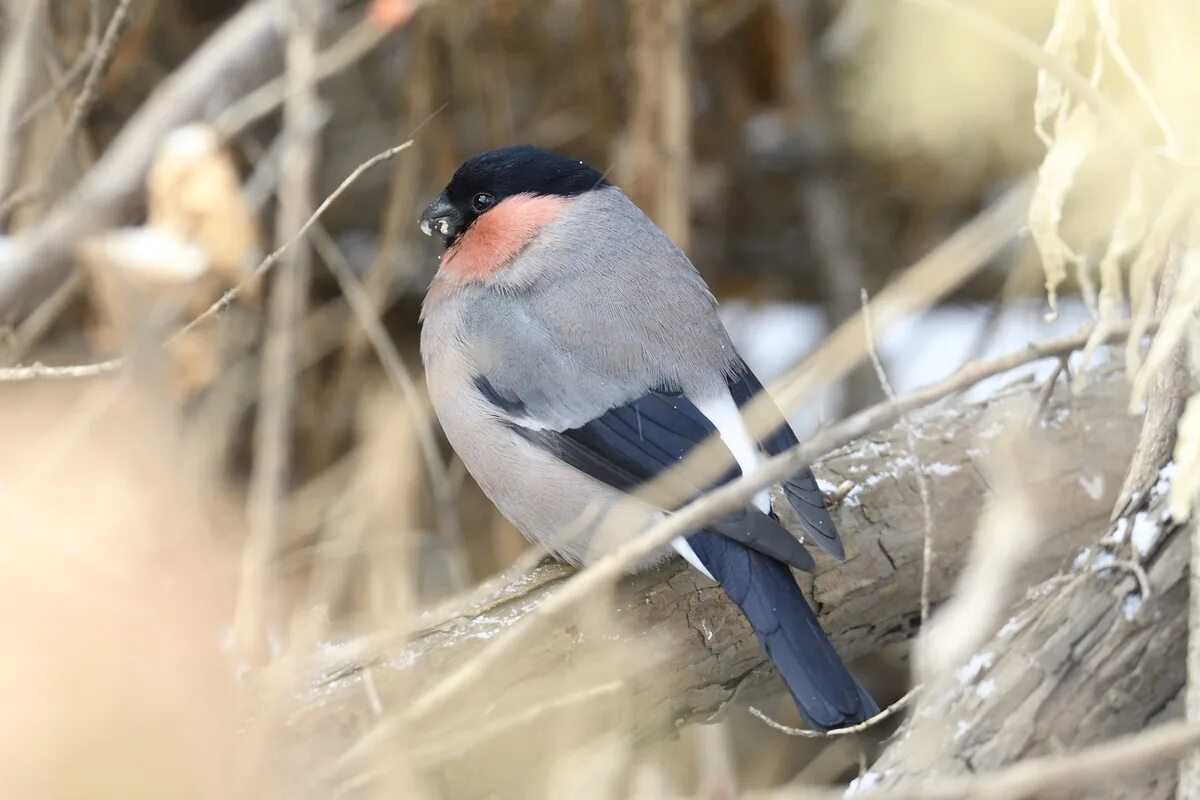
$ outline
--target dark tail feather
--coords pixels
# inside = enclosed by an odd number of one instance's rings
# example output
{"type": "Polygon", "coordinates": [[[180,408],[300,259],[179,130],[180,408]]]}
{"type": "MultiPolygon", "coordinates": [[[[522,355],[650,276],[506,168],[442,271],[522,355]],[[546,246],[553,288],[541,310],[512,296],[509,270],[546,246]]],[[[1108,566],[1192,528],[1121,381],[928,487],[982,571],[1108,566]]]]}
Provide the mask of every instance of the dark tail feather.
{"type": "Polygon", "coordinates": [[[747,618],[766,652],[780,673],[802,714],[815,730],[828,730],[859,723],[879,713],[878,705],[843,664],[818,622],[789,569],[783,563],[718,534],[703,531],[687,537],[696,554],[747,618]]]}

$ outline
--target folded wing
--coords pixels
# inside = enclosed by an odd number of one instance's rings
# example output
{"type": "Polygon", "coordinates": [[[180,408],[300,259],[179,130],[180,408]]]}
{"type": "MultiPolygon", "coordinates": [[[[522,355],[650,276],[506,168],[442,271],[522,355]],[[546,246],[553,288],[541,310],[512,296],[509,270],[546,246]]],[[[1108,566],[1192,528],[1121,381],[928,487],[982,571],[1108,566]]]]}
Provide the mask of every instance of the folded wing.
{"type": "MultiPolygon", "coordinates": [[[[706,486],[673,469],[701,444],[718,433],[715,426],[686,395],[670,387],[653,388],[638,398],[606,410],[578,426],[558,431],[531,418],[514,392],[499,392],[492,382],[481,376],[475,380],[477,388],[506,419],[512,431],[573,467],[606,484],[626,493],[636,493],[668,511],[679,507],[705,491],[742,475],[728,447],[714,445],[713,457],[730,466],[706,486]]],[[[799,540],[762,511],[747,505],[708,524],[706,530],[725,536],[801,570],[811,570],[814,562],[799,540]]]]}

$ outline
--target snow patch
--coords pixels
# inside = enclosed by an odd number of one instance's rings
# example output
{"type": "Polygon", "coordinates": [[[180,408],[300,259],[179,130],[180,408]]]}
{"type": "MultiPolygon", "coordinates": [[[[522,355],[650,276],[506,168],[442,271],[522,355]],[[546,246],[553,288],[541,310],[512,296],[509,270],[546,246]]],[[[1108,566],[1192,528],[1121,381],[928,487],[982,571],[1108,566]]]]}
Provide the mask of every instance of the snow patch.
{"type": "Polygon", "coordinates": [[[1136,620],[1142,606],[1143,600],[1137,593],[1131,593],[1126,595],[1121,604],[1121,610],[1122,614],[1126,620],[1132,622],[1136,620]]]}
{"type": "Polygon", "coordinates": [[[521,618],[524,612],[523,608],[510,609],[504,614],[480,614],[472,619],[465,635],[470,638],[485,640],[490,639],[502,630],[511,626],[521,618]]]}
{"type": "MultiPolygon", "coordinates": [[[[1092,320],[1083,302],[1062,302],[1056,321],[1044,321],[1042,302],[1019,303],[998,308],[984,304],[939,306],[901,321],[879,338],[879,351],[896,392],[903,394],[946,378],[970,358],[986,359],[1011,354],[1030,343],[1073,332],[1092,320]]],[[[829,326],[826,311],[818,305],[779,303],[752,304],[741,301],[722,302],[718,310],[736,348],[765,383],[779,377],[826,336],[829,326]]],[[[964,394],[968,403],[988,398],[1020,376],[1044,381],[1055,367],[1054,359],[1046,359],[983,381],[964,394]]],[[[790,417],[801,438],[815,429],[841,401],[840,386],[820,393],[803,411],[790,417]]],[[[772,141],[779,118],[765,115],[749,128],[757,141],[772,141]]],[[[999,423],[982,437],[987,439],[1004,429],[999,423]]],[[[1105,361],[1101,352],[1093,363],[1105,361]]]]}
{"type": "Polygon", "coordinates": [[[1128,518],[1122,517],[1117,520],[1110,537],[1115,543],[1124,543],[1128,537],[1129,531],[1128,518]]]}
{"type": "Polygon", "coordinates": [[[1134,547],[1140,556],[1146,557],[1152,552],[1158,541],[1162,532],[1161,526],[1156,522],[1147,511],[1141,511],[1135,515],[1132,523],[1131,540],[1134,547]]]}
{"type": "Polygon", "coordinates": [[[821,492],[827,495],[831,495],[836,493],[838,486],[829,481],[818,477],[816,480],[817,485],[821,492]]]}
{"type": "Polygon", "coordinates": [[[996,635],[1001,639],[1007,639],[1014,635],[1020,628],[1020,620],[1015,616],[1009,618],[1005,624],[1000,628],[996,635]]]}
{"type": "Polygon", "coordinates": [[[1088,547],[1080,551],[1075,558],[1072,564],[1072,572],[1078,572],[1087,566],[1091,558],[1092,552],[1092,548],[1088,547]]]}
{"type": "Polygon", "coordinates": [[[996,683],[994,679],[989,678],[980,682],[975,691],[976,696],[981,699],[986,699],[993,695],[996,689],[996,683]]]}
{"type": "Polygon", "coordinates": [[[940,462],[936,462],[924,465],[924,470],[928,473],[941,477],[945,477],[951,475],[960,471],[961,466],[956,464],[948,464],[940,462]]]}
{"type": "Polygon", "coordinates": [[[1045,597],[1054,591],[1059,582],[1054,578],[1050,578],[1042,583],[1027,590],[1025,596],[1027,600],[1034,601],[1045,597]]]}
{"type": "Polygon", "coordinates": [[[966,685],[974,681],[986,670],[993,666],[996,657],[992,652],[978,653],[971,657],[968,663],[956,670],[955,676],[962,685],[966,685]]]}
{"type": "Polygon", "coordinates": [[[849,784],[843,796],[848,797],[868,793],[881,786],[883,780],[891,770],[885,770],[883,774],[877,773],[873,771],[868,771],[859,777],[852,780],[849,784]]]}

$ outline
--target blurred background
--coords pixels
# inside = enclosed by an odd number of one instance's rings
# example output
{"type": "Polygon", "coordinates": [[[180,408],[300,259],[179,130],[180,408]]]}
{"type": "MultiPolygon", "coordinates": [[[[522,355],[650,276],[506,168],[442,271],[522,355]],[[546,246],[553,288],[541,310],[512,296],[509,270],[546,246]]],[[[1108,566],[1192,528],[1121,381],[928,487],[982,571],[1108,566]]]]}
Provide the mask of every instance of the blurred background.
{"type": "MultiPolygon", "coordinates": [[[[420,394],[419,307],[439,254],[414,221],[466,157],[502,145],[529,143],[587,160],[621,187],[681,245],[713,288],[734,341],[765,381],[780,376],[897,275],[1043,166],[1056,135],[1042,139],[1038,63],[1019,42],[1073,65],[1133,132],[1155,132],[1162,121],[1144,101],[1148,91],[1181,135],[1194,140],[1200,106],[1177,61],[1200,34],[1197,9],[1186,1],[1121,8],[1120,42],[1143,85],[1112,64],[1100,35],[1050,0],[479,0],[322,2],[318,99],[287,142],[279,108],[290,95],[253,92],[281,72],[285,48],[264,48],[260,64],[237,57],[237,80],[212,82],[193,117],[211,121],[126,146],[150,159],[148,174],[112,204],[113,219],[70,242],[65,278],[6,310],[0,353],[8,364],[89,364],[122,354],[139,366],[116,378],[4,388],[3,447],[18,454],[31,494],[7,500],[13,532],[71,587],[45,611],[16,614],[20,649],[77,663],[80,632],[70,625],[47,638],[45,621],[65,614],[85,628],[91,600],[118,598],[94,650],[118,660],[93,675],[126,669],[110,649],[146,650],[160,680],[178,659],[203,673],[204,709],[180,700],[175,678],[151,684],[145,720],[164,714],[180,729],[229,728],[244,710],[235,677],[203,668],[209,641],[236,639],[235,617],[249,613],[273,631],[258,658],[272,664],[297,641],[331,643],[382,630],[412,630],[414,611],[457,595],[529,554],[525,542],[487,503],[440,437],[420,394]],[[252,282],[223,315],[160,358],[148,344],[162,339],[241,281],[295,230],[286,202],[296,154],[308,148],[314,206],[371,157],[410,138],[412,146],[360,175],[327,209],[309,235],[313,258],[297,288],[294,392],[285,403],[285,442],[272,499],[254,510],[263,472],[261,343],[269,337],[265,286],[252,282]],[[163,653],[126,632],[171,629],[183,642],[163,653]],[[269,564],[251,601],[245,601],[247,564],[269,564]],[[87,520],[114,520],[112,542],[86,536],[87,520]],[[156,570],[181,577],[170,589],[143,578],[156,570]],[[31,430],[66,435],[61,449],[31,430]],[[62,544],[42,553],[49,529],[62,544]]],[[[0,116],[0,258],[60,210],[103,184],[87,178],[143,110],[223,27],[262,4],[227,0],[10,0],[4,5],[0,116]]],[[[1077,328],[1098,313],[1095,270],[1132,192],[1150,218],[1167,193],[1169,165],[1150,165],[1131,191],[1129,148],[1096,144],[1070,167],[1051,216],[1070,256],[1056,316],[1046,301],[1045,243],[1024,237],[1005,247],[946,301],[881,336],[882,361],[900,393],[950,374],[964,362],[1077,328]]],[[[805,433],[883,398],[870,365],[854,370],[795,415],[805,433]]],[[[218,736],[200,735],[189,762],[163,767],[213,776],[247,753],[218,736]]],[[[754,760],[765,782],[795,774],[798,758],[780,752],[754,760]]],[[[130,675],[79,693],[132,692],[130,675]]],[[[25,795],[37,796],[41,772],[16,771],[25,795]]],[[[186,796],[223,796],[240,788],[217,781],[186,796]]],[[[883,685],[903,683],[907,669],[883,666],[883,685]]],[[[77,754],[105,737],[81,726],[77,754]]],[[[153,783],[134,791],[117,776],[118,795],[152,796],[153,783]]],[[[92,796],[61,785],[45,796],[92,796]]],[[[286,32],[290,13],[281,1],[276,18],[286,32]]],[[[43,573],[26,570],[32,592],[43,573]]]]}
{"type": "MultiPolygon", "coordinates": [[[[326,211],[321,223],[350,268],[364,283],[391,337],[417,372],[418,305],[437,265],[437,246],[414,225],[420,211],[466,157],[501,145],[527,142],[582,158],[610,175],[687,251],[719,297],[731,335],[766,381],[775,378],[861,305],[860,290],[873,293],[1038,164],[1045,152],[1031,125],[1037,72],[986,34],[921,4],[766,0],[671,0],[661,3],[510,1],[417,4],[402,1],[351,5],[328,36],[358,49],[355,60],[321,83],[316,196],[325,198],[359,163],[411,136],[414,146],[392,163],[364,174],[326,211]],[[358,44],[363,24],[395,27],[368,48],[358,44]]],[[[1087,311],[1069,303],[1057,327],[1044,326],[1043,276],[1035,249],[1013,247],[959,291],[949,306],[895,332],[880,345],[898,391],[944,376],[969,357],[1008,350],[1033,338],[1078,327],[1087,311]]],[[[242,4],[225,0],[146,0],[136,3],[73,152],[56,167],[61,191],[101,153],[158,85],[242,4]]],[[[303,481],[327,470],[353,444],[362,388],[382,378],[358,325],[350,320],[332,329],[317,364],[303,375],[296,478],[303,481]]],[[[243,130],[230,147],[251,211],[269,232],[280,156],[278,117],[269,117],[243,130]]],[[[512,559],[521,541],[484,506],[463,529],[472,553],[452,584],[489,574],[512,559]]],[[[868,365],[797,413],[797,427],[808,430],[883,397],[878,380],[868,365]]],[[[1041,0],[972,3],[978,12],[1039,40],[1053,19],[1054,4],[1041,0]]],[[[87,38],[89,3],[47,3],[61,73],[87,38]]],[[[80,361],[88,292],[82,291],[37,346],[72,349],[80,361]]],[[[316,269],[308,292],[310,306],[336,314],[344,301],[330,272],[316,269]]],[[[29,123],[38,133],[20,168],[28,175],[41,175],[36,140],[54,141],[55,115],[44,112],[29,123]]],[[[421,571],[433,595],[446,590],[448,577],[436,568],[421,571]]],[[[42,211],[31,202],[12,210],[11,230],[42,211]]],[[[250,247],[262,237],[232,237],[250,247]]]]}

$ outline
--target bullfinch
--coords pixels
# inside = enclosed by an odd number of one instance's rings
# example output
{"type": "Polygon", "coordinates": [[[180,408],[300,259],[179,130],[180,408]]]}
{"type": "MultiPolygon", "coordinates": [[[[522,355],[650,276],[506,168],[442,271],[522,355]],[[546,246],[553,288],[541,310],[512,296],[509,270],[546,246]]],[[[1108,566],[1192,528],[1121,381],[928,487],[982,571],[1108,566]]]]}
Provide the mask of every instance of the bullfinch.
{"type": "MultiPolygon", "coordinates": [[[[734,348],[717,314],[715,298],[688,258],[625,194],[587,164],[530,146],[515,146],[483,153],[465,162],[419,218],[422,232],[439,237],[446,248],[422,307],[421,350],[433,406],[450,442],[486,495],[527,538],[577,566],[598,558],[615,543],[605,525],[623,508],[614,527],[633,534],[705,491],[796,445],[798,439],[776,407],[773,431],[755,438],[738,411],[764,389],[734,348]],[[714,482],[688,481],[670,469],[711,436],[729,467],[714,482]]],[[[878,713],[878,705],[841,662],[789,569],[811,570],[813,561],[801,541],[781,527],[765,490],[753,502],[671,543],[692,566],[719,583],[744,614],[810,726],[821,731],[858,723],[878,713]]],[[[844,559],[843,547],[810,469],[782,483],[782,495],[799,516],[807,539],[833,558],[844,559]]],[[[651,563],[671,554],[665,546],[651,563]]]]}

